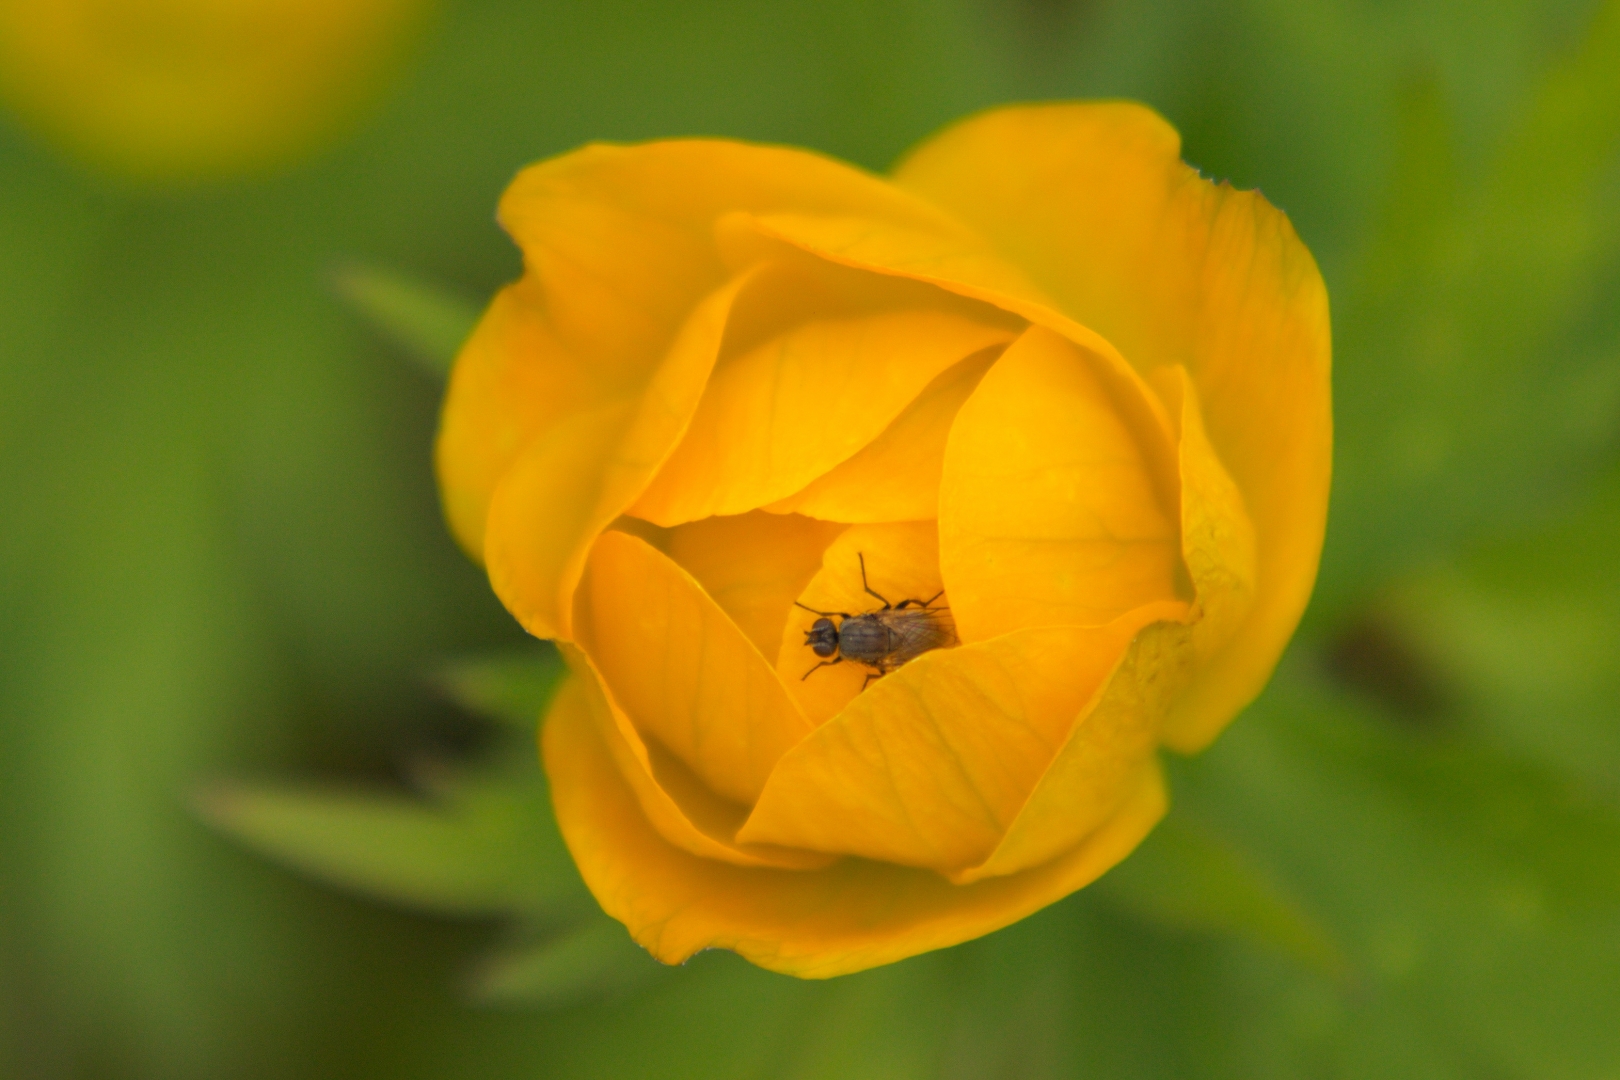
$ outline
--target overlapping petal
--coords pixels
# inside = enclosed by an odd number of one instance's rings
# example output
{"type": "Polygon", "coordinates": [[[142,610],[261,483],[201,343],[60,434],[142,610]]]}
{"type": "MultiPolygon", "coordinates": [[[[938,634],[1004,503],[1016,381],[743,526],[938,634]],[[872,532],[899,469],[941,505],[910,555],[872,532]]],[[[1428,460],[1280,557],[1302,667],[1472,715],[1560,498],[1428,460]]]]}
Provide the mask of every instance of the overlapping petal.
{"type": "MultiPolygon", "coordinates": [[[[733,233],[749,229],[761,244],[775,242],[841,265],[930,284],[956,295],[985,303],[1055,332],[1090,352],[1101,362],[1103,377],[1116,388],[1116,398],[1133,425],[1156,425],[1168,434],[1170,424],[1159,401],[1148,391],[1139,371],[1126,360],[1111,341],[1067,314],[1017,267],[1000,255],[982,237],[955,224],[949,228],[921,229],[869,218],[798,213],[734,214],[726,220],[733,233]]],[[[1173,463],[1166,459],[1158,464],[1165,471],[1173,470],[1173,463]]]]}
{"type": "Polygon", "coordinates": [[[745,272],[704,298],[690,314],[672,348],[639,397],[615,400],[591,411],[569,415],[534,440],[503,474],[489,506],[484,558],[492,585],[505,606],[529,632],[539,637],[570,638],[573,597],[591,542],[637,498],[677,443],[696,408],[719,349],[730,307],[752,278],[745,272]]]}
{"type": "MultiPolygon", "coordinates": [[[[1086,715],[1138,633],[1150,622],[1184,613],[1184,603],[1147,606],[1103,627],[1045,627],[1020,630],[984,641],[926,653],[874,684],[782,757],[738,838],[948,871],[975,865],[991,855],[1076,725],[1091,726],[1086,715]]],[[[1137,725],[1128,768],[1139,768],[1153,746],[1152,721],[1137,725]]],[[[1100,822],[1094,813],[1065,846],[1071,847],[1100,822]]],[[[1112,809],[1119,799],[1112,785],[1098,797],[1112,809]]]]}
{"type": "Polygon", "coordinates": [[[572,683],[560,689],[544,728],[543,747],[559,824],[588,886],[608,913],[626,924],[637,941],[665,963],[679,963],[703,948],[730,948],[763,967],[804,977],[828,977],[864,969],[973,938],[1010,924],[1089,883],[1126,856],[1162,817],[1166,806],[1162,777],[1150,764],[1130,798],[1080,846],[1037,868],[968,885],[954,885],[931,872],[849,858],[822,870],[790,871],[748,868],[696,856],[667,842],[650,824],[605,747],[579,688],[572,683]]]}
{"type": "Polygon", "coordinates": [[[579,641],[643,739],[668,750],[716,794],[747,806],[755,801],[779,758],[812,730],[759,650],[689,574],[644,541],[621,532],[609,531],[595,542],[581,587],[579,641]]]}
{"type": "Polygon", "coordinates": [[[963,359],[1012,337],[1006,327],[938,307],[899,309],[847,317],[826,316],[791,328],[741,354],[722,359],[679,447],[632,510],[637,516],[667,526],[712,516],[743,513],[787,497],[867,445],[895,420],[934,378],[963,359]]]}
{"type": "Polygon", "coordinates": [[[1140,369],[1184,365],[1197,388],[1209,441],[1242,493],[1256,533],[1257,571],[1252,609],[1165,734],[1175,747],[1190,751],[1205,744],[1262,687],[1308,600],[1321,548],[1331,467],[1330,346],[1327,295],[1314,261],[1283,213],[1256,194],[1206,182],[1179,160],[1179,137],[1163,119],[1142,106],[1123,102],[1031,106],[995,110],[964,121],[923,144],[896,172],[896,183],[932,200],[978,230],[1066,313],[1106,336],[1140,369]]]}

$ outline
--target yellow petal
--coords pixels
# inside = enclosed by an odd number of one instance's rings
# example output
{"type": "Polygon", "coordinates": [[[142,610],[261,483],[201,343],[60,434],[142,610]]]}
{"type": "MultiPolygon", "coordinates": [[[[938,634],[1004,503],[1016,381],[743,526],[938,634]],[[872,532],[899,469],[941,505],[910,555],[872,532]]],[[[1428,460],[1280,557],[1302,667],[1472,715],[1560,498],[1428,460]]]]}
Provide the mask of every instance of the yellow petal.
{"type": "Polygon", "coordinates": [[[499,292],[461,351],[449,381],[435,452],[442,502],[454,535],[472,558],[482,560],[487,513],[496,487],[514,460],[541,432],[549,431],[565,418],[605,402],[606,395],[576,358],[564,351],[551,333],[543,312],[524,288],[514,285],[499,292]]]}
{"type": "Polygon", "coordinates": [[[945,207],[978,229],[1069,315],[1107,336],[1140,369],[1185,364],[1197,387],[1210,443],[1241,491],[1256,533],[1258,567],[1253,610],[1200,682],[1198,703],[1166,734],[1179,749],[1198,749],[1262,687],[1305,607],[1314,580],[1324,531],[1331,463],[1330,344],[1327,296],[1316,265],[1286,218],[1259,195],[1209,183],[1179,161],[1179,137],[1160,117],[1137,104],[1101,103],[1017,107],[991,111],[955,125],[920,147],[896,172],[896,182],[945,207]]]}
{"type": "Polygon", "coordinates": [[[731,305],[752,276],[745,273],[704,299],[691,314],[671,350],[638,399],[616,401],[587,412],[571,414],[534,439],[502,476],[491,501],[484,544],[484,560],[493,588],[505,606],[532,635],[548,638],[569,638],[573,595],[592,541],[634,501],[673,448],[697,404],[717,354],[731,305]]]}
{"type": "Polygon", "coordinates": [[[651,826],[669,843],[703,859],[716,859],[741,866],[802,870],[822,868],[836,862],[836,857],[800,850],[736,843],[735,835],[749,812],[747,807],[716,795],[668,751],[643,740],[583,650],[566,642],[558,644],[574,675],[558,692],[553,708],[578,708],[588,713],[621,778],[633,794],[651,826]]]}
{"type": "Polygon", "coordinates": [[[739,516],[711,518],[673,528],[668,539],[667,554],[694,578],[764,656],[775,657],[779,651],[784,625],[795,601],[821,567],[823,553],[845,526],[796,515],[755,512],[739,516]]]}
{"type": "Polygon", "coordinates": [[[1239,639],[1254,602],[1257,565],[1255,533],[1240,492],[1206,437],[1195,384],[1183,367],[1158,368],[1154,382],[1180,422],[1182,556],[1194,586],[1198,615],[1189,635],[1196,662],[1192,681],[1174,701],[1164,723],[1164,741],[1175,747],[1205,745],[1231,717],[1230,704],[1237,692],[1231,681],[1243,668],[1223,661],[1227,648],[1244,648],[1239,639]]]}
{"type": "Polygon", "coordinates": [[[742,805],[752,805],[780,756],[812,730],[759,651],[689,574],[644,541],[620,532],[606,532],[594,544],[580,591],[579,640],[609,689],[643,739],[667,749],[715,793],[742,805]]]}
{"type": "Polygon", "coordinates": [[[636,516],[667,526],[717,515],[740,514],[791,495],[871,442],[942,372],[970,355],[1011,338],[1005,326],[966,317],[940,305],[841,317],[828,316],[798,325],[743,353],[722,357],[682,443],[632,510],[636,516]]]}
{"type": "Polygon", "coordinates": [[[609,754],[580,696],[564,687],[553,706],[544,729],[543,751],[561,831],[589,888],[608,913],[625,924],[638,942],[665,963],[679,963],[705,947],[729,948],[764,968],[805,977],[827,977],[862,970],[977,937],[1016,921],[1086,885],[1124,858],[1162,817],[1166,804],[1161,776],[1150,767],[1132,798],[1085,842],[1042,867],[965,886],[952,885],[931,872],[849,859],[822,870],[801,872],[745,868],[697,857],[666,842],[649,824],[609,754]]]}
{"type": "Polygon", "coordinates": [[[1160,722],[1170,701],[1185,684],[1194,663],[1185,604],[1171,602],[1149,606],[1144,618],[1159,620],[1141,630],[1086,711],[1036,782],[1025,789],[1029,794],[993,852],[981,863],[952,874],[952,880],[965,883],[1025,870],[1053,859],[1086,837],[1134,794],[1141,768],[1154,759],[1160,722]]]}
{"type": "Polygon", "coordinates": [[[865,685],[871,670],[851,661],[824,667],[805,641],[805,634],[818,617],[814,611],[859,614],[881,608],[884,602],[864,590],[860,564],[863,558],[871,587],[895,605],[906,599],[927,600],[942,592],[938,561],[938,535],[933,521],[856,525],[843,532],[824,552],[820,569],[797,599],[800,605],[790,609],[776,655],[776,673],[811,724],[818,724],[836,715],[865,685]]]}
{"type": "Polygon", "coordinates": [[[1101,376],[1093,357],[1051,331],[1036,326],[1008,348],[959,411],[947,445],[940,494],[940,564],[962,640],[982,640],[1025,627],[1049,625],[1101,625],[1146,603],[1177,598],[1178,526],[1166,507],[1144,442],[1158,439],[1158,431],[1132,430],[1101,376]]]}
{"type": "MultiPolygon", "coordinates": [[[[990,855],[1141,628],[1156,619],[1183,614],[1184,603],[1144,607],[1104,628],[1050,627],[1020,630],[991,640],[926,653],[873,684],[781,759],[737,839],[844,854],[948,872],[978,863],[990,855]]],[[[1134,745],[1154,746],[1155,724],[1143,721],[1136,742],[1114,741],[1130,757],[1119,768],[1138,772],[1145,756],[1134,745]]],[[[1078,793],[1070,802],[1119,803],[1112,783],[1104,793],[1078,793]]],[[[1068,847],[1098,825],[1101,816],[1089,812],[1068,847]]]]}
{"type": "Polygon", "coordinates": [[[998,347],[980,352],[944,371],[871,443],[796,494],[765,508],[775,513],[797,513],[833,521],[857,523],[937,519],[939,489],[946,440],[959,409],[1002,350],[998,347]]]}

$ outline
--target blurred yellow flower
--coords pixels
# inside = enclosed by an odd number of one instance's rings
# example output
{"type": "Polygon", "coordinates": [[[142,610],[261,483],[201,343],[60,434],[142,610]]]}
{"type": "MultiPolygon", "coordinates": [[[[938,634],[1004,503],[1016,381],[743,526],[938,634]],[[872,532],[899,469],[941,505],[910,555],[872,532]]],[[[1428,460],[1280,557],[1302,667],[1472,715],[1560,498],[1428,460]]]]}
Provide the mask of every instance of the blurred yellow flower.
{"type": "Polygon", "coordinates": [[[543,748],[561,830],[593,894],[654,956],[675,963],[706,947],[731,948],[766,968],[817,978],[862,969],[985,934],[1083,887],[1128,854],[1166,810],[1158,749],[1199,750],[1260,690],[1297,623],[1314,581],[1325,521],[1331,457],[1328,305],[1319,272],[1284,216],[1256,194],[1207,183],[1180,162],[1177,133],[1144,106],[1106,103],[1015,107],[971,117],[921,146],[886,181],[808,152],[710,140],[590,147],[526,169],[503,197],[500,218],[525,252],[526,275],[497,296],[457,361],[443,416],[437,459],[446,512],[461,543],[485,565],[498,596],[532,634],[558,640],[574,672],[545,721],[543,748]],[[906,641],[853,633],[875,627],[937,630],[907,663],[906,641]]]}
{"type": "Polygon", "coordinates": [[[282,161],[312,146],[342,123],[364,102],[431,0],[0,0],[0,95],[25,122],[82,159],[105,169],[150,180],[185,179],[233,174],[282,161]]]}

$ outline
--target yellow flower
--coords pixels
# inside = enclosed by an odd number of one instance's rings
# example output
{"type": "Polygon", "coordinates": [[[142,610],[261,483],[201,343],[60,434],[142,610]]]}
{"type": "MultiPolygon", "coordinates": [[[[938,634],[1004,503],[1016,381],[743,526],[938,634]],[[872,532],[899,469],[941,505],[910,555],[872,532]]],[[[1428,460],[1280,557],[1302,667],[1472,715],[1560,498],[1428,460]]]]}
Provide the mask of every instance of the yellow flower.
{"type": "Polygon", "coordinates": [[[430,0],[0,0],[0,94],[24,120],[83,159],[113,171],[150,180],[186,179],[232,174],[285,160],[327,135],[372,91],[380,73],[430,0]]]}
{"type": "Polygon", "coordinates": [[[509,610],[536,636],[557,639],[574,672],[544,721],[543,750],[561,830],[593,894],[655,957],[675,963],[708,946],[731,949],[767,968],[816,978],[862,969],[991,932],[1089,883],[1133,850],[1166,809],[1158,749],[1199,750],[1262,688],[1308,601],[1323,537],[1331,457],[1328,304],[1317,268],[1284,216],[1257,195],[1207,183],[1180,162],[1177,133],[1144,106],[1107,102],[1006,108],[967,119],[921,146],[886,180],[800,150],[698,140],[587,148],[526,169],[503,197],[500,218],[525,252],[525,276],[497,296],[457,362],[444,411],[437,458],[447,516],[509,610]],[[921,620],[954,627],[955,639],[883,674],[854,660],[806,673],[821,657],[806,639],[822,611],[858,617],[883,608],[863,587],[862,563],[873,591],[921,620]]]}

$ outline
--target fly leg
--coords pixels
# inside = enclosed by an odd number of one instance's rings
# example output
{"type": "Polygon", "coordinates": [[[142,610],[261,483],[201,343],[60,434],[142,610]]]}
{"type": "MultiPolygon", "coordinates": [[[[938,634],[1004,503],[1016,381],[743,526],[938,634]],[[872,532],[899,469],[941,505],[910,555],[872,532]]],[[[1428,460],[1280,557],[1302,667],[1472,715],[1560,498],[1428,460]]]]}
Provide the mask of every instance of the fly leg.
{"type": "Polygon", "coordinates": [[[843,662],[844,657],[840,656],[834,659],[821,661],[810,669],[801,677],[801,681],[807,680],[811,674],[823,667],[834,666],[843,662]]]}
{"type": "Polygon", "coordinates": [[[861,690],[864,691],[871,681],[882,677],[885,672],[879,671],[866,673],[861,690]]]}
{"type": "Polygon", "coordinates": [[[915,605],[920,608],[925,609],[929,609],[933,603],[943,595],[944,590],[942,589],[924,602],[916,599],[907,599],[902,601],[896,606],[896,610],[904,609],[911,605],[915,605]]]}
{"type": "Polygon", "coordinates": [[[864,555],[861,553],[857,553],[860,566],[864,591],[881,601],[885,610],[891,609],[893,605],[882,595],[871,589],[867,581],[866,570],[864,563],[864,555]]]}
{"type": "Polygon", "coordinates": [[[811,608],[795,600],[794,604],[805,610],[822,617],[836,617],[847,619],[854,617],[847,613],[822,611],[811,608]]]}

